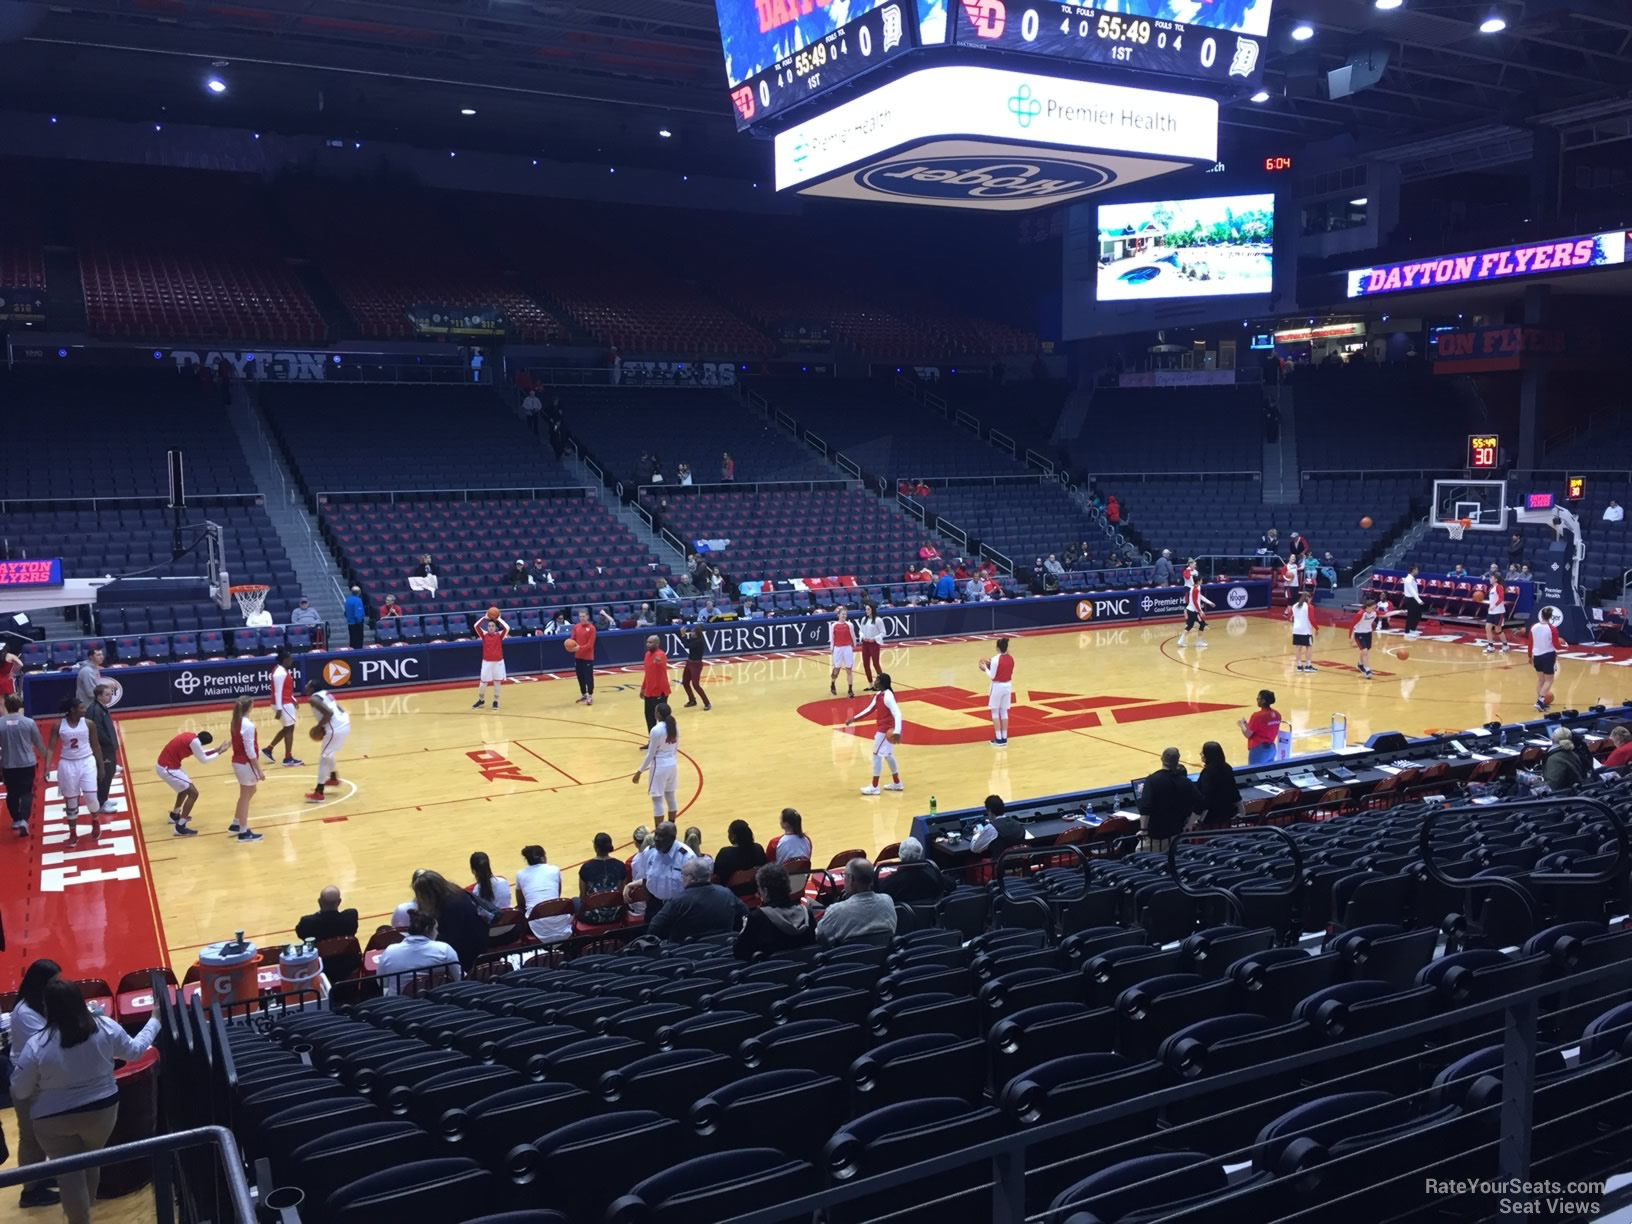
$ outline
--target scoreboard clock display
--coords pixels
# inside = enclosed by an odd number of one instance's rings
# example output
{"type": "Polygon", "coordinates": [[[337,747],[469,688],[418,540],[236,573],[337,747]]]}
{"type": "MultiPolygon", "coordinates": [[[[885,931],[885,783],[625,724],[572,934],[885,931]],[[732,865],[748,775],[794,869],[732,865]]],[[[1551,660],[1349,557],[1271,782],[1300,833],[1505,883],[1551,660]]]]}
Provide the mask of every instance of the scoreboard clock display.
{"type": "Polygon", "coordinates": [[[1585,491],[1585,481],[1583,477],[1577,476],[1568,476],[1566,483],[1566,499],[1573,502],[1583,500],[1585,491]]]}
{"type": "Polygon", "coordinates": [[[1091,5],[1044,0],[999,3],[994,0],[966,0],[956,6],[955,42],[963,46],[1023,52],[1140,71],[1220,82],[1258,83],[1262,76],[1262,41],[1253,35],[1159,18],[1104,11],[1091,5]]]}
{"type": "MultiPolygon", "coordinates": [[[[914,0],[891,0],[880,5],[876,4],[862,15],[801,45],[762,70],[732,85],[729,96],[739,130],[755,124],[903,54],[917,46],[914,0]]],[[[723,21],[726,8],[740,8],[745,0],[720,0],[723,21]]],[[[756,6],[747,2],[747,11],[753,13],[756,6]]],[[[850,12],[860,7],[852,3],[850,12]]],[[[824,7],[820,12],[834,12],[824,7]]]]}
{"type": "Polygon", "coordinates": [[[1469,437],[1468,467],[1475,470],[1494,470],[1498,465],[1500,443],[1498,435],[1480,435],[1476,434],[1469,437]]]}

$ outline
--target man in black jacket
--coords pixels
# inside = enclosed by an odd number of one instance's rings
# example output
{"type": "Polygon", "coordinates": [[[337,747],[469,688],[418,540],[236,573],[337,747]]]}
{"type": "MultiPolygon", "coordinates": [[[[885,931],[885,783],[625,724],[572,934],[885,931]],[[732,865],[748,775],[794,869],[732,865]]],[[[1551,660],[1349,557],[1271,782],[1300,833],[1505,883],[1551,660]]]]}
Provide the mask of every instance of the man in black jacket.
{"type": "Polygon", "coordinates": [[[1206,810],[1206,801],[1195,784],[1183,769],[1177,747],[1167,747],[1162,754],[1162,767],[1146,778],[1139,800],[1139,812],[1152,850],[1165,851],[1170,840],[1184,829],[1192,817],[1206,810]]]}
{"type": "Polygon", "coordinates": [[[317,912],[302,917],[294,930],[299,939],[317,941],[337,937],[356,936],[358,928],[358,914],[355,908],[340,909],[342,897],[338,886],[330,885],[323,888],[319,895],[317,912]]]}
{"type": "Polygon", "coordinates": [[[678,943],[711,935],[734,932],[747,919],[747,910],[742,901],[727,889],[711,882],[712,864],[697,857],[686,859],[682,871],[685,887],[680,895],[666,902],[648,924],[649,933],[667,942],[678,943]]]}
{"type": "Polygon", "coordinates": [[[916,902],[938,902],[947,892],[944,879],[938,865],[924,858],[924,847],[918,839],[909,836],[901,842],[898,849],[899,865],[879,882],[878,890],[902,905],[916,902]]]}

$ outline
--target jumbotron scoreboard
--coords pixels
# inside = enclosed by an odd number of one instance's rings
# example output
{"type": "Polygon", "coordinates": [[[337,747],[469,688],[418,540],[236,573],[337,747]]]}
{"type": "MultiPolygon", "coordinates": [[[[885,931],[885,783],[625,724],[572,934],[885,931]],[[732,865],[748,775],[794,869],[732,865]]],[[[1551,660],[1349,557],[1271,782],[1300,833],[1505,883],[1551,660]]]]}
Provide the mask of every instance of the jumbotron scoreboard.
{"type": "Polygon", "coordinates": [[[1100,0],[1093,4],[1043,0],[716,0],[727,71],[728,101],[740,129],[775,141],[776,188],[817,195],[1015,211],[1041,207],[1181,169],[1216,162],[1219,101],[1260,87],[1272,0],[1100,0]]]}

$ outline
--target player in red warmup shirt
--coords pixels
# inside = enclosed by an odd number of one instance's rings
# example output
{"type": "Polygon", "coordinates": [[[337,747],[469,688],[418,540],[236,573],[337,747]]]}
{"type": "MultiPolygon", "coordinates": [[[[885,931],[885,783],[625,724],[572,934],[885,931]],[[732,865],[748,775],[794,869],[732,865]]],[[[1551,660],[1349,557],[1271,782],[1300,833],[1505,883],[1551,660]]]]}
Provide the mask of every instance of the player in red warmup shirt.
{"type": "Polygon", "coordinates": [[[208,763],[220,755],[222,750],[206,751],[206,747],[214,741],[210,732],[184,731],[171,738],[159,754],[155,768],[156,775],[176,793],[176,801],[169,814],[174,836],[194,836],[198,833],[188,825],[193,807],[199,797],[198,789],[182,766],[189,756],[202,763],[208,763]]]}
{"type": "MultiPolygon", "coordinates": [[[[657,719],[657,707],[666,701],[671,692],[668,657],[661,647],[660,637],[651,634],[646,640],[641,693],[643,699],[646,728],[648,736],[657,719]]],[[[640,747],[644,753],[647,748],[647,744],[643,741],[640,747]]]]}
{"type": "Polygon", "coordinates": [[[854,697],[853,674],[855,635],[853,626],[849,623],[847,609],[842,606],[837,609],[837,618],[830,626],[831,669],[830,680],[830,694],[836,696],[836,679],[841,669],[845,672],[847,681],[847,696],[854,697]]]}
{"type": "Polygon", "coordinates": [[[592,706],[594,691],[594,653],[598,630],[591,622],[588,608],[581,608],[578,614],[578,623],[572,627],[570,636],[576,646],[574,653],[576,677],[580,688],[580,695],[576,703],[592,706]]]}
{"type": "Polygon", "coordinates": [[[506,678],[504,656],[504,642],[511,629],[494,608],[486,616],[475,623],[474,628],[481,640],[482,659],[477,698],[472,708],[482,708],[485,703],[485,688],[491,684],[493,692],[493,708],[496,712],[499,707],[500,687],[506,678]]]}
{"type": "Polygon", "coordinates": [[[890,675],[881,672],[872,685],[875,695],[870,703],[844,723],[846,728],[866,717],[870,712],[875,714],[875,732],[873,744],[871,785],[861,788],[861,794],[872,796],[880,794],[880,780],[883,765],[887,763],[893,780],[883,786],[883,790],[900,791],[904,789],[892,747],[899,743],[903,726],[902,713],[894,695],[890,675]]]}
{"type": "Polygon", "coordinates": [[[1015,666],[1013,657],[1009,654],[1010,638],[1000,638],[996,642],[998,653],[994,658],[981,661],[980,667],[990,678],[989,708],[993,725],[993,745],[1006,746],[1008,739],[1008,716],[1012,698],[1012,680],[1015,666]]]}

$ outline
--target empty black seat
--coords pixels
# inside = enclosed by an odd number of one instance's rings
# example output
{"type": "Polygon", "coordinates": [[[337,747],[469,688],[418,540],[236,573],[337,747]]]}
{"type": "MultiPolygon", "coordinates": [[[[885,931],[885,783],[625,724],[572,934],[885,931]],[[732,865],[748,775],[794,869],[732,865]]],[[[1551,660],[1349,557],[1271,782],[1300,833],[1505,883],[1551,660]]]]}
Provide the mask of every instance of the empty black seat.
{"type": "Polygon", "coordinates": [[[610,1206],[606,1218],[609,1224],[712,1224],[719,1219],[764,1208],[807,1194],[819,1187],[814,1167],[804,1161],[793,1159],[770,1147],[749,1147],[694,1157],[643,1180],[610,1206]]]}
{"type": "Polygon", "coordinates": [[[455,1220],[467,1214],[472,1204],[491,1201],[499,1196],[501,1184],[494,1175],[470,1159],[443,1157],[402,1164],[360,1178],[333,1192],[328,1199],[323,1218],[342,1224],[394,1224],[406,1217],[455,1220]]]}
{"type": "Polygon", "coordinates": [[[747,1146],[763,1140],[765,1118],[776,1117],[777,1148],[806,1160],[819,1157],[829,1137],[847,1116],[848,1094],[841,1078],[802,1068],[762,1072],[734,1080],[695,1102],[689,1111],[692,1130],[707,1143],[722,1149],[747,1146]]]}
{"type": "Polygon", "coordinates": [[[651,1110],[682,1119],[687,1116],[692,1102],[728,1082],[740,1072],[740,1062],[723,1055],[700,1049],[676,1049],[650,1054],[604,1072],[599,1081],[599,1093],[605,1102],[622,1109],[651,1110]]]}

